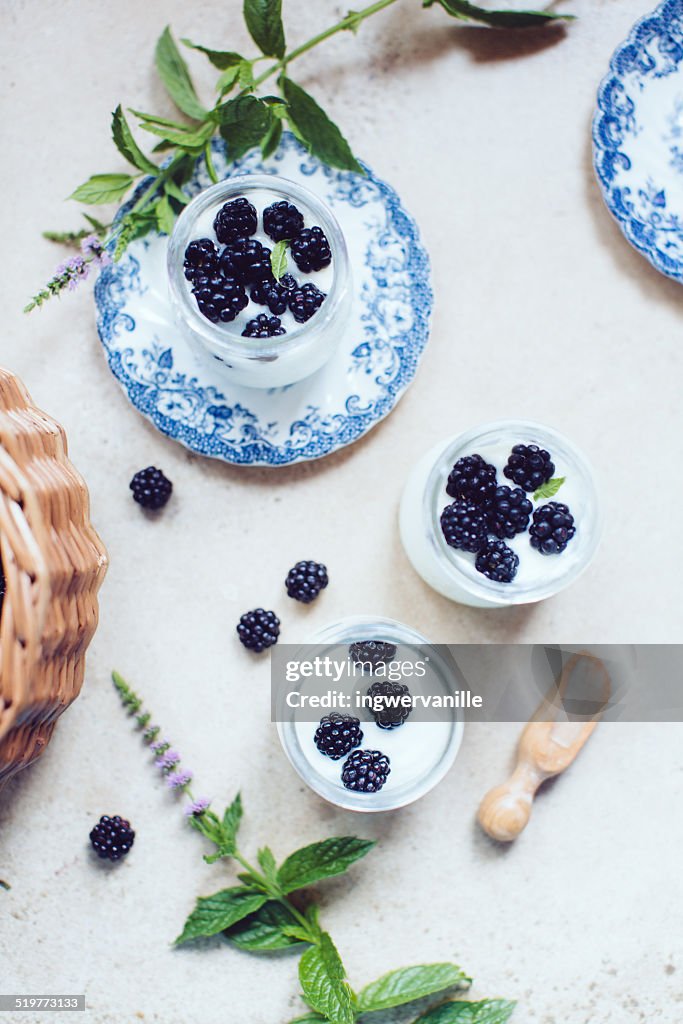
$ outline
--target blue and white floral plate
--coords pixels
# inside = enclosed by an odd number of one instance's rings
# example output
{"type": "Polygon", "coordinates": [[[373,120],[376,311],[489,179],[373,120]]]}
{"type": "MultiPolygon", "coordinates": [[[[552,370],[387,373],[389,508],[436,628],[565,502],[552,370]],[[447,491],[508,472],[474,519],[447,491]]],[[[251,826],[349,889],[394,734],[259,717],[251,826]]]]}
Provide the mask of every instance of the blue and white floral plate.
{"type": "Polygon", "coordinates": [[[628,241],[662,273],[683,282],[683,0],[665,0],[658,8],[635,24],[626,42],[618,48],[611,59],[610,70],[599,88],[598,106],[593,123],[594,164],[607,206],[616,219],[628,241]]]}
{"type": "MultiPolygon", "coordinates": [[[[103,268],[95,287],[99,333],[110,367],[134,406],[165,434],[201,454],[238,464],[283,465],[322,457],[359,439],[390,412],[413,379],[428,338],[432,301],[428,258],[415,223],[392,188],[367,171],[367,177],[332,170],[310,156],[292,136],[287,136],[275,156],[264,162],[256,150],[228,167],[221,142],[214,143],[214,160],[219,176],[269,171],[302,183],[322,196],[334,211],[347,239],[354,284],[354,305],[349,327],[333,359],[315,375],[290,387],[262,391],[228,384],[218,363],[194,352],[174,324],[168,299],[165,260],[168,237],[155,234],[132,244],[120,263],[103,268]]],[[[202,160],[187,191],[193,194],[211,184],[202,160]]]]}

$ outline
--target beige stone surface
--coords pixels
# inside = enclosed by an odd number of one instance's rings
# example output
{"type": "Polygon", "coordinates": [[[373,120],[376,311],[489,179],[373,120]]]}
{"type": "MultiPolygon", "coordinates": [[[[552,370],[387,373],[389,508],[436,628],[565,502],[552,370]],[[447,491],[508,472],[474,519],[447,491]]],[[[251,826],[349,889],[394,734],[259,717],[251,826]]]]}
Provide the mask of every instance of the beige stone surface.
{"type": "MultiPolygon", "coordinates": [[[[681,726],[601,726],[576,765],[541,797],[527,833],[509,850],[491,845],[473,825],[478,799],[509,770],[517,729],[503,725],[469,728],[456,766],[439,788],[415,806],[388,816],[359,819],[324,805],[301,785],[283,759],[269,716],[268,659],[255,662],[234,640],[238,614],[257,604],[278,608],[290,640],[341,615],[374,612],[405,620],[436,641],[670,642],[680,640],[680,536],[663,534],[681,504],[680,292],[628,247],[605,210],[591,170],[589,128],[596,89],[612,51],[647,5],[645,0],[566,0],[581,18],[567,33],[515,36],[457,27],[438,12],[403,0],[353,36],[340,37],[301,61],[296,74],[339,120],[357,152],[395,185],[420,224],[433,260],[436,307],[433,335],[415,384],[389,419],[357,445],[320,463],[277,471],[232,468],[197,458],[155,432],[127,403],[101,357],[88,286],[28,318],[20,310],[62,256],[39,232],[77,225],[77,209],[61,200],[91,172],[123,169],[109,141],[109,116],[115,104],[171,112],[152,70],[153,44],[163,25],[215,47],[247,48],[237,0],[94,3],[77,0],[17,0],[3,5],[0,56],[3,89],[2,296],[4,319],[0,361],[24,378],[36,400],[66,425],[73,459],[89,482],[94,520],[112,555],[83,696],[63,719],[48,754],[0,797],[0,891],[0,990],[7,992],[85,991],[92,1024],[142,1019],[167,1024],[282,1023],[298,1012],[295,959],[247,957],[217,941],[174,952],[169,946],[195,896],[226,884],[231,869],[203,865],[200,839],[188,830],[117,707],[108,674],[114,665],[142,691],[207,792],[222,804],[241,786],[246,804],[245,846],[252,850],[267,840],[280,857],[305,840],[352,831],[379,838],[379,848],[346,879],[320,888],[324,915],[357,985],[400,963],[454,958],[476,977],[476,994],[519,998],[515,1024],[678,1024],[683,1017],[680,866],[683,763],[681,726]],[[594,566],[570,590],[541,606],[491,612],[460,608],[430,591],[413,573],[399,545],[395,514],[403,480],[421,451],[455,430],[509,414],[554,424],[589,452],[597,468],[607,516],[605,540],[594,566]],[[92,862],[84,839],[100,813],[126,813],[139,831],[134,852],[112,871],[92,862]],[[174,499],[157,523],[132,506],[127,484],[134,471],[154,462],[174,480],[174,499]],[[302,556],[325,560],[333,581],[319,603],[307,610],[283,599],[282,578],[302,556]]],[[[346,10],[330,0],[285,0],[290,37],[299,41],[346,10]]],[[[199,57],[191,62],[203,89],[212,79],[199,57]]]]}

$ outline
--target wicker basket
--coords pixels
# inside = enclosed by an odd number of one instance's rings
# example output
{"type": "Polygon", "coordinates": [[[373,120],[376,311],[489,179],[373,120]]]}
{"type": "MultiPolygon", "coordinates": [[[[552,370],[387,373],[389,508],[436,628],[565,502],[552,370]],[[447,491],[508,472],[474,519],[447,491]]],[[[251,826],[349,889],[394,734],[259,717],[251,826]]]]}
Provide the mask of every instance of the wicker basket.
{"type": "Polygon", "coordinates": [[[98,615],[97,593],[107,568],[106,552],[89,519],[89,500],[85,484],[68,459],[65,432],[55,421],[34,406],[23,384],[12,374],[0,368],[0,555],[7,583],[0,621],[0,788],[17,771],[34,761],[46,747],[59,716],[80,693],[84,674],[84,654],[96,628],[98,615]]]}

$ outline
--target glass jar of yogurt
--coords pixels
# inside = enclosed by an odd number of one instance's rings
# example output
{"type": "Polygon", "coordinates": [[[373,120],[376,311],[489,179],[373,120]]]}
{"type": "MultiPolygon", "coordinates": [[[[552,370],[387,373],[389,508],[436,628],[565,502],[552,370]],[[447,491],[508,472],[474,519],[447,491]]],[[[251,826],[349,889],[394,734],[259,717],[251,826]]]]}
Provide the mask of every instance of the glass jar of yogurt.
{"type": "Polygon", "coordinates": [[[177,323],[193,347],[214,357],[231,380],[240,385],[262,388],[285,386],[306,378],[322,367],[333,355],[348,322],[352,295],[350,265],[343,233],[333,213],[322,199],[298,183],[270,174],[253,174],[226,179],[200,193],[184,210],[178,219],[168,247],[167,264],[171,303],[177,323]],[[222,247],[214,228],[215,215],[228,203],[243,197],[256,209],[256,229],[248,235],[271,251],[276,243],[264,230],[263,211],[273,204],[284,200],[294,205],[303,216],[304,226],[321,228],[329,244],[332,262],[317,271],[302,272],[286,249],[287,269],[299,286],[311,283],[326,296],[320,306],[306,322],[298,323],[289,308],[278,315],[284,333],[264,338],[242,336],[247,324],[260,314],[273,315],[269,307],[250,300],[250,284],[244,285],[248,302],[230,322],[213,322],[202,314],[184,271],[184,259],[189,242],[209,238],[220,252],[222,247]]]}
{"type": "MultiPolygon", "coordinates": [[[[596,552],[601,532],[601,516],[594,476],[586,457],[569,441],[553,429],[529,421],[507,420],[484,425],[440,442],[419,461],[408,478],[400,505],[400,534],[405,551],[414,568],[427,584],[451,600],[474,606],[492,608],[539,601],[555,594],[573,582],[589,564],[596,552]],[[505,553],[512,563],[517,560],[513,579],[502,583],[477,570],[478,553],[450,546],[446,540],[441,520],[444,508],[454,501],[454,496],[446,490],[450,474],[457,461],[476,454],[496,470],[496,484],[516,489],[516,482],[504,474],[513,446],[534,446],[550,456],[553,466],[551,480],[541,485],[542,493],[529,489],[523,494],[528,506],[528,526],[513,537],[505,536],[499,540],[514,554],[505,553]],[[536,513],[551,503],[558,503],[566,508],[573,521],[564,549],[556,553],[543,553],[531,544],[536,513]]],[[[496,542],[500,535],[495,537],[488,530],[489,539],[496,542]]]]}
{"type": "MultiPolygon", "coordinates": [[[[328,709],[312,712],[310,708],[290,708],[283,702],[279,704],[277,728],[283,748],[292,765],[307,785],[323,798],[341,808],[364,812],[388,811],[412,803],[432,789],[445,775],[455,760],[463,736],[463,713],[459,708],[431,714],[413,710],[398,727],[380,728],[371,710],[347,707],[343,712],[358,719],[363,739],[337,760],[320,751],[316,743],[316,733],[322,717],[334,713],[328,709]],[[342,777],[349,756],[360,751],[371,751],[383,756],[389,769],[386,779],[377,792],[357,791],[344,785],[342,777]]],[[[365,694],[372,683],[385,677],[379,667],[372,670],[366,665],[362,672],[354,672],[359,666],[350,656],[350,647],[372,641],[387,646],[387,661],[390,665],[415,666],[415,673],[400,676],[412,695],[452,695],[456,682],[453,667],[443,652],[410,627],[391,619],[367,616],[350,618],[331,624],[314,635],[301,651],[301,658],[328,657],[338,665],[347,659],[355,667],[350,676],[330,687],[335,692],[365,694]],[[419,675],[419,666],[426,660],[425,675],[419,675]]],[[[320,693],[319,681],[308,676],[292,685],[296,698],[305,700],[307,694],[320,693]]],[[[300,655],[288,652],[288,662],[300,655]]]]}

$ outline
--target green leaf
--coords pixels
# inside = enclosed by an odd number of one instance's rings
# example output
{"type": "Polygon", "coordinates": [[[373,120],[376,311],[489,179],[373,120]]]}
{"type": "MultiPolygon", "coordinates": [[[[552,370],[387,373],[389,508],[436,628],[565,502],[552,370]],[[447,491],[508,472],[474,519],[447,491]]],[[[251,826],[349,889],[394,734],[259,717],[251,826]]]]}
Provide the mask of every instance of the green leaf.
{"type": "Polygon", "coordinates": [[[96,233],[100,233],[108,231],[108,226],[104,223],[96,218],[84,212],[82,215],[96,233]]]}
{"type": "Polygon", "coordinates": [[[262,870],[267,883],[272,888],[277,889],[278,885],[277,880],[277,866],[274,855],[268,846],[258,850],[257,859],[262,870]]]}
{"type": "Polygon", "coordinates": [[[258,145],[271,128],[273,116],[268,106],[253,95],[244,95],[228,101],[219,108],[220,124],[220,133],[227,143],[230,158],[234,160],[242,156],[251,148],[258,145]]]}
{"type": "Polygon", "coordinates": [[[42,237],[49,241],[68,246],[78,248],[81,241],[93,233],[89,227],[78,231],[66,231],[62,232],[56,231],[46,231],[42,232],[42,237]]]}
{"type": "Polygon", "coordinates": [[[133,166],[146,173],[157,174],[159,169],[153,162],[148,159],[138,146],[133,136],[120,104],[119,104],[113,114],[111,127],[113,140],[121,153],[133,166]]]}
{"type": "Polygon", "coordinates": [[[242,90],[249,91],[253,88],[254,82],[253,64],[248,61],[243,61],[238,68],[238,81],[239,85],[242,90]]]}
{"type": "Polygon", "coordinates": [[[100,174],[94,175],[76,189],[69,198],[92,205],[104,204],[117,201],[123,197],[133,183],[133,178],[126,174],[100,174]]]}
{"type": "Polygon", "coordinates": [[[282,121],[275,119],[269,130],[263,138],[261,144],[262,157],[266,159],[274,154],[278,150],[282,135],[282,121]]]}
{"type": "Polygon", "coordinates": [[[155,212],[157,224],[160,232],[167,235],[171,235],[174,227],[176,218],[167,195],[163,194],[155,203],[155,212]]]}
{"type": "Polygon", "coordinates": [[[214,935],[230,927],[260,909],[267,900],[264,895],[242,887],[236,887],[220,891],[208,897],[199,897],[195,908],[186,921],[182,933],[175,941],[178,944],[200,937],[214,935]]]}
{"type": "Polygon", "coordinates": [[[311,96],[289,78],[283,76],[281,82],[284,94],[288,104],[288,118],[293,128],[314,155],[330,166],[359,173],[365,173],[353,155],[347,142],[338,128],[311,96]]]}
{"type": "Polygon", "coordinates": [[[188,116],[196,120],[204,120],[207,116],[207,112],[200,103],[186,65],[167,26],[156,44],[155,58],[157,70],[171,98],[179,109],[188,116]]]}
{"type": "Polygon", "coordinates": [[[213,133],[213,127],[210,123],[206,123],[193,129],[176,130],[151,123],[144,123],[142,126],[144,130],[161,137],[173,146],[188,150],[195,150],[202,149],[213,133]]]}
{"type": "Polygon", "coordinates": [[[498,999],[487,999],[477,1002],[458,1001],[444,1003],[421,1016],[413,1024],[506,1024],[515,1009],[516,1002],[498,999]]]}
{"type": "Polygon", "coordinates": [[[566,477],[555,477],[557,478],[552,478],[535,491],[533,497],[535,501],[548,498],[552,498],[559,490],[566,480],[566,477]]]}
{"type": "Polygon", "coordinates": [[[281,13],[281,0],[244,0],[243,12],[245,21],[251,37],[264,55],[272,57],[282,58],[285,53],[285,39],[281,13]]]}
{"type": "Polygon", "coordinates": [[[229,940],[240,949],[256,952],[268,952],[286,949],[301,945],[300,939],[288,934],[285,929],[292,924],[292,918],[280,903],[273,901],[268,901],[258,910],[227,930],[226,935],[229,940]]]}
{"type": "Polygon", "coordinates": [[[270,260],[272,273],[278,282],[286,272],[287,268],[287,252],[288,240],[283,239],[276,243],[271,252],[270,260]]]}
{"type": "Polygon", "coordinates": [[[319,944],[311,947],[302,956],[299,965],[299,977],[305,999],[312,1009],[320,1013],[332,1024],[354,1024],[355,1017],[352,992],[345,978],[345,971],[337,950],[328,933],[321,933],[319,944]]]}
{"type": "Polygon", "coordinates": [[[230,51],[219,51],[196,44],[186,38],[180,40],[187,47],[201,52],[205,54],[213,65],[220,70],[224,70],[239,65],[244,59],[240,54],[230,51]]]}
{"type": "Polygon", "coordinates": [[[225,810],[222,821],[222,840],[227,845],[232,844],[234,848],[243,813],[243,807],[241,797],[241,793],[238,792],[231,804],[225,810]]]}
{"type": "Polygon", "coordinates": [[[189,129],[188,125],[177,121],[171,120],[158,116],[139,111],[129,107],[128,111],[144,123],[159,125],[174,128],[181,131],[185,131],[189,129]]]}
{"type": "Polygon", "coordinates": [[[350,837],[335,837],[302,848],[290,855],[283,863],[278,873],[278,879],[284,893],[288,893],[308,886],[320,880],[340,874],[346,871],[350,865],[367,854],[376,845],[373,841],[350,837]]]}
{"type": "Polygon", "coordinates": [[[550,11],[524,11],[490,10],[479,7],[465,0],[423,0],[423,7],[430,7],[437,1],[448,14],[460,20],[473,21],[496,27],[515,28],[535,27],[555,21],[567,21],[574,20],[574,16],[550,11]]]}
{"type": "Polygon", "coordinates": [[[458,965],[447,963],[436,963],[402,968],[385,974],[376,981],[363,988],[358,995],[357,1011],[361,1013],[370,1011],[383,1010],[402,1005],[455,986],[468,987],[471,981],[458,965]]]}
{"type": "Polygon", "coordinates": [[[221,98],[231,91],[238,79],[240,71],[240,65],[227,69],[219,78],[216,85],[217,92],[221,98]]]}
{"type": "Polygon", "coordinates": [[[164,188],[169,197],[171,197],[183,206],[187,205],[190,201],[189,197],[185,195],[177,184],[171,179],[164,180],[164,188]]]}

